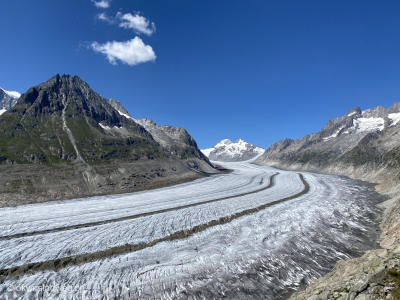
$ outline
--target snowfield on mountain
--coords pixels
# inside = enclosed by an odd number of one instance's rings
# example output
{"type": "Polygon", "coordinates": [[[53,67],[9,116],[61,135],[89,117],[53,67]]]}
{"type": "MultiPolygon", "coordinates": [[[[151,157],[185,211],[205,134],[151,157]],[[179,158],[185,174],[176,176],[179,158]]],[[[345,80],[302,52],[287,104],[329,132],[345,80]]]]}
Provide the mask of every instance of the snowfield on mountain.
{"type": "Polygon", "coordinates": [[[231,162],[238,161],[245,161],[253,158],[265,152],[263,148],[252,145],[246,142],[242,139],[238,139],[235,143],[228,139],[224,139],[219,142],[214,146],[210,148],[201,150],[205,156],[207,156],[210,160],[219,161],[231,162]]]}

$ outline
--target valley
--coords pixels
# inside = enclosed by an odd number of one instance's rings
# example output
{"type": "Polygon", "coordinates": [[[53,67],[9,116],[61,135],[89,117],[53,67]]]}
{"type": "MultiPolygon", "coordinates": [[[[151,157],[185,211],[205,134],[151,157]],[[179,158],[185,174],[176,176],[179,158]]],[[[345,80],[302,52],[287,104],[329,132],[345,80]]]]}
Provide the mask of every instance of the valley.
{"type": "Polygon", "coordinates": [[[11,286],[37,286],[66,285],[80,288],[74,292],[56,290],[39,293],[46,299],[72,298],[81,299],[95,299],[101,295],[121,299],[190,299],[224,297],[231,299],[270,299],[281,298],[290,291],[305,285],[311,279],[327,272],[338,259],[354,257],[375,246],[376,230],[374,222],[378,212],[373,205],[383,200],[370,185],[341,177],[302,172],[300,173],[259,166],[247,162],[220,163],[224,167],[232,170],[230,174],[215,175],[171,187],[128,194],[59,201],[0,209],[0,230],[1,281],[0,294],[5,298],[29,299],[40,294],[9,291],[11,286]]]}
{"type": "Polygon", "coordinates": [[[206,1],[160,1],[70,0],[66,1],[2,1],[0,24],[3,41],[0,54],[0,300],[400,300],[400,6],[400,1],[206,1]]]}

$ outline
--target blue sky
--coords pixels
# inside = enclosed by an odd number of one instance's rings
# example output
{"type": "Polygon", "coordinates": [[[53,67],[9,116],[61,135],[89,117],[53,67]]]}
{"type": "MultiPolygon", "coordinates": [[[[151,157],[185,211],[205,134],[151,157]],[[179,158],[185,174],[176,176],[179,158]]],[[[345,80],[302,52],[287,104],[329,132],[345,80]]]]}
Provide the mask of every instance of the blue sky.
{"type": "Polygon", "coordinates": [[[317,131],[330,119],[342,115],[352,108],[359,106],[364,109],[380,105],[389,106],[400,99],[400,1],[343,0],[311,1],[228,0],[210,1],[174,0],[144,1],[98,0],[97,4],[90,0],[24,1],[14,0],[1,2],[0,31],[0,86],[5,89],[23,92],[59,73],[77,75],[87,82],[97,92],[106,98],[113,97],[121,102],[135,118],[148,118],[162,124],[185,127],[202,148],[208,148],[224,138],[235,139],[242,138],[251,143],[266,147],[283,138],[298,138],[317,131]]]}

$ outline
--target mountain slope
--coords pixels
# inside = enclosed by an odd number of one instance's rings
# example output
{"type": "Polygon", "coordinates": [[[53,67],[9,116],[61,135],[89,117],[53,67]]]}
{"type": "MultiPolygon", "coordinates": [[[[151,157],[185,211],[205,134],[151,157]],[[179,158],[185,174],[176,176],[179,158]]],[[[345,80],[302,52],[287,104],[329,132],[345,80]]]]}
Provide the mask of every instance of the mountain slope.
{"type": "Polygon", "coordinates": [[[360,258],[338,261],[334,269],[326,275],[311,282],[307,289],[293,294],[289,299],[319,299],[323,300],[334,299],[381,299],[386,298],[399,299],[400,283],[397,279],[400,273],[399,265],[400,243],[400,221],[398,217],[400,213],[400,103],[396,103],[392,106],[387,108],[381,106],[363,111],[358,108],[353,109],[341,117],[330,120],[319,132],[296,140],[286,139],[278,142],[270,147],[266,151],[255,163],[294,170],[302,170],[344,175],[378,184],[376,190],[392,198],[378,205],[384,212],[382,218],[376,221],[382,231],[380,238],[380,249],[368,251],[360,258]]]}
{"type": "Polygon", "coordinates": [[[171,177],[177,182],[179,177],[198,177],[198,171],[215,172],[207,158],[193,154],[193,144],[182,143],[181,148],[188,153],[183,157],[171,151],[156,141],[150,133],[128,115],[114,108],[111,101],[105,99],[90,89],[89,85],[76,76],[57,75],[49,80],[30,89],[20,97],[17,103],[0,117],[0,167],[9,172],[14,172],[14,179],[12,174],[0,180],[0,192],[4,198],[10,197],[3,193],[35,195],[43,201],[55,192],[49,185],[49,181],[55,185],[61,187],[55,198],[76,195],[88,195],[139,189],[148,186],[149,182],[162,181],[166,183],[171,177]],[[54,172],[58,175],[59,169],[64,169],[63,179],[48,178],[45,173],[54,172]],[[17,173],[23,169],[26,176],[19,180],[17,173]]]}
{"type": "Polygon", "coordinates": [[[10,92],[0,88],[0,115],[2,114],[13,106],[17,103],[17,101],[21,95],[17,92],[10,92]]]}
{"type": "Polygon", "coordinates": [[[228,139],[224,139],[211,148],[201,150],[210,160],[217,161],[223,161],[230,162],[239,161],[243,161],[251,159],[263,153],[264,149],[250,144],[239,138],[235,143],[228,139]]]}
{"type": "Polygon", "coordinates": [[[178,156],[182,158],[187,157],[195,157],[204,160],[208,160],[198,148],[196,143],[192,136],[189,135],[187,131],[183,128],[174,127],[165,125],[159,126],[154,121],[147,119],[140,119],[136,121],[145,128],[153,137],[156,141],[171,153],[178,156]]]}
{"type": "Polygon", "coordinates": [[[399,136],[400,122],[400,103],[396,103],[387,108],[381,106],[363,111],[358,108],[352,109],[343,116],[330,120],[320,131],[297,140],[285,139],[280,141],[269,147],[266,152],[256,161],[261,164],[296,170],[307,170],[327,173],[347,175],[352,177],[382,184],[382,188],[389,189],[398,181],[396,177],[400,163],[400,141],[399,136]]]}
{"type": "Polygon", "coordinates": [[[120,115],[124,116],[129,119],[133,119],[129,113],[122,105],[120,102],[115,100],[115,99],[111,97],[108,101],[111,106],[115,109],[117,110],[120,115]]]}

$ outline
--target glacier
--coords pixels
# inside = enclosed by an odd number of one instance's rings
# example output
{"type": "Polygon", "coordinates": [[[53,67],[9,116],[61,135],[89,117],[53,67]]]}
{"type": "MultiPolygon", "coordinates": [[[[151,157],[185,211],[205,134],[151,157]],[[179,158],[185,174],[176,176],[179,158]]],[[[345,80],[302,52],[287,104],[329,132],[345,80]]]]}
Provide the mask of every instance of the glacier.
{"type": "Polygon", "coordinates": [[[104,196],[27,205],[0,209],[0,298],[5,299],[208,299],[217,298],[238,299],[279,299],[329,271],[337,260],[357,256],[373,246],[377,232],[373,222],[379,212],[374,205],[382,200],[371,185],[343,177],[303,172],[299,173],[255,165],[250,162],[217,163],[234,171],[228,174],[217,175],[170,187],[127,194],[104,196]],[[272,205],[254,213],[244,214],[221,225],[213,222],[269,203],[272,205]],[[147,244],[138,251],[134,248],[119,255],[107,250],[118,247],[147,244]],[[68,286],[73,289],[23,290],[17,287],[35,287],[68,286]],[[181,238],[167,238],[177,232],[187,232],[205,224],[204,228],[181,238]],[[300,194],[305,188],[300,176],[310,185],[307,193],[300,194]],[[66,259],[86,256],[87,261],[66,259]],[[273,205],[277,200],[290,199],[273,205]]]}

